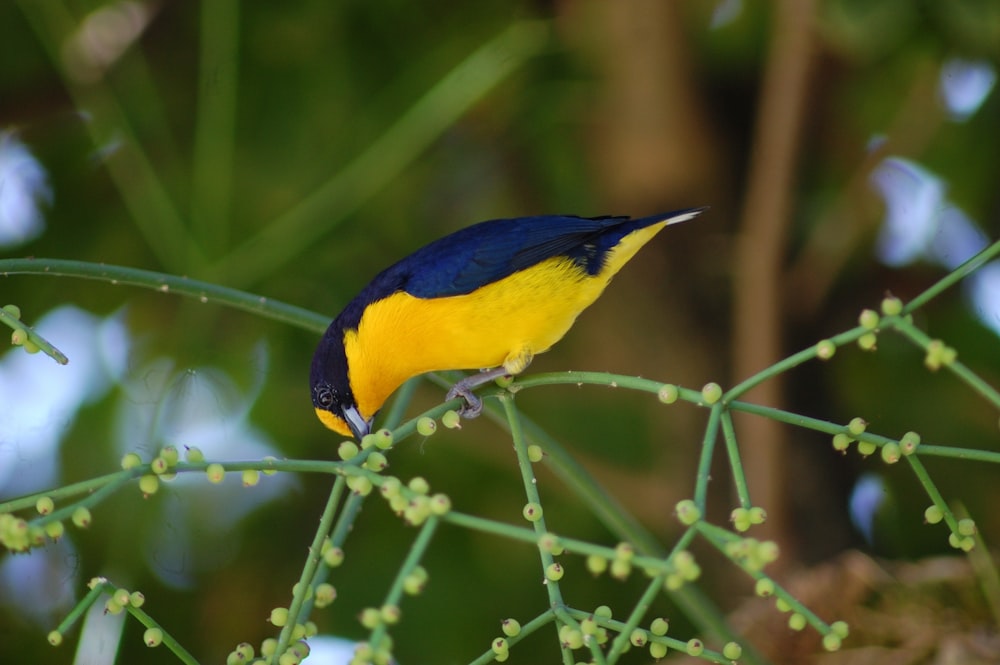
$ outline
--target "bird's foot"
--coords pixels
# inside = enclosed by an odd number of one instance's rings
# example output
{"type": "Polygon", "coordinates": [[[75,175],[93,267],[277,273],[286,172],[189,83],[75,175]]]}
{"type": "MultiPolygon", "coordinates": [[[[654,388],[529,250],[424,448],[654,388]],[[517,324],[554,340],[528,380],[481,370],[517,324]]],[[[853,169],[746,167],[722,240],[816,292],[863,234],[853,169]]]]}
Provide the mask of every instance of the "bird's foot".
{"type": "Polygon", "coordinates": [[[453,385],[446,395],[446,401],[460,397],[465,401],[465,405],[459,412],[462,417],[468,419],[476,418],[482,413],[483,407],[482,399],[473,392],[475,388],[498,378],[508,375],[507,371],[502,367],[481,371],[480,373],[469,376],[453,385]]]}

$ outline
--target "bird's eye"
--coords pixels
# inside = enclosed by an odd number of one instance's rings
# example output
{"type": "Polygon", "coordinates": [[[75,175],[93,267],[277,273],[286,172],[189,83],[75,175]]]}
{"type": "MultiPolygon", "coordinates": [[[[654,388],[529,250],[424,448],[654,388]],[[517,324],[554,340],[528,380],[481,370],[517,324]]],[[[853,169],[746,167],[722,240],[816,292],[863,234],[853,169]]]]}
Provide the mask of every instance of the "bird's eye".
{"type": "Polygon", "coordinates": [[[324,408],[328,408],[332,406],[335,401],[333,391],[328,387],[322,386],[317,389],[316,400],[318,405],[324,408]]]}

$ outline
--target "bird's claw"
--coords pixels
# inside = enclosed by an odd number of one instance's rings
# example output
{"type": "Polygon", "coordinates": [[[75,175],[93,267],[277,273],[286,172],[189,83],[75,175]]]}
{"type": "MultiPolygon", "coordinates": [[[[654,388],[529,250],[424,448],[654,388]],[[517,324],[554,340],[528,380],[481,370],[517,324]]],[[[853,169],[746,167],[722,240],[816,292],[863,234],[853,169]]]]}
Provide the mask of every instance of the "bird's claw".
{"type": "Polygon", "coordinates": [[[446,401],[461,397],[466,405],[459,409],[460,416],[465,419],[470,419],[478,417],[482,413],[483,407],[482,399],[477,396],[469,387],[462,385],[460,382],[452,387],[448,392],[446,396],[446,401]]]}

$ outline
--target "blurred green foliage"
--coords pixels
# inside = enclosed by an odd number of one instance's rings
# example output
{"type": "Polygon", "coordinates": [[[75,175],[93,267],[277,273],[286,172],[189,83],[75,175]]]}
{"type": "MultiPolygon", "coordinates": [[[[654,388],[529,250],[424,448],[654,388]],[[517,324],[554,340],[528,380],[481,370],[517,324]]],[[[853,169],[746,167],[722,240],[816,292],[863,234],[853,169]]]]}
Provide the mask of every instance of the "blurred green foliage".
{"type": "MultiPolygon", "coordinates": [[[[0,128],[14,131],[47,168],[54,196],[41,237],[8,253],[123,264],[208,279],[332,315],[378,270],[427,241],[480,219],[547,212],[637,214],[707,203],[714,210],[696,224],[669,231],[644,251],[559,347],[537,361],[532,370],[589,369],[641,375],[696,387],[710,380],[732,384],[729,319],[734,247],[764,63],[771,43],[772,4],[730,2],[480,2],[116,3],[27,0],[0,4],[0,128]],[[103,11],[120,18],[98,44],[121,52],[95,69],[80,69],[79,30],[103,11]],[[491,43],[493,55],[441,89],[446,77],[491,43]],[[413,109],[436,90],[443,93],[425,116],[413,109]],[[725,4],[736,8],[732,19],[712,26],[725,4]],[[334,182],[336,195],[311,198],[334,182]]],[[[885,136],[893,153],[916,160],[946,181],[950,197],[994,239],[999,235],[1000,101],[995,91],[965,122],[948,119],[937,92],[942,63],[953,57],[1000,61],[1000,11],[996,2],[830,1],[818,3],[816,51],[789,232],[783,347],[788,353],[855,324],[857,313],[890,290],[906,300],[940,276],[942,269],[924,264],[889,270],[872,258],[882,207],[867,183],[872,140],[885,136]]],[[[169,538],[173,525],[157,522],[157,500],[126,492],[96,514],[92,530],[73,534],[79,575],[108,574],[146,592],[147,609],[205,662],[221,662],[236,642],[267,637],[269,608],[287,603],[330,481],[305,476],[293,490],[207,542],[224,549],[215,568],[198,572],[192,589],[172,589],[157,579],[136,550],[152,531],[169,538]]],[[[158,356],[172,357],[175,369],[219,367],[244,390],[261,383],[248,418],[288,457],[333,457],[336,442],[312,417],[305,376],[316,337],[253,317],[163,295],[64,279],[7,278],[3,301],[18,303],[29,320],[64,302],[104,315],[122,310],[134,340],[125,376],[131,381],[158,356]]],[[[566,443],[624,505],[666,542],[678,531],[669,509],[691,491],[703,414],[604,390],[558,388],[526,394],[518,405],[566,443]]],[[[827,365],[803,367],[788,385],[786,408],[843,423],[860,413],[887,435],[915,429],[931,441],[995,448],[997,416],[946,376],[929,375],[912,347],[882,343],[875,356],[847,350],[827,365]]],[[[393,631],[402,662],[465,662],[487,645],[502,618],[536,611],[542,598],[536,556],[529,547],[450,529],[431,548],[429,593],[407,602],[407,620],[393,631]]],[[[516,522],[523,500],[513,454],[485,422],[472,422],[393,455],[393,474],[426,476],[464,512],[516,522]]],[[[862,463],[833,455],[827,442],[796,432],[787,477],[771,479],[795,498],[792,538],[806,563],[863,543],[846,518],[847,493],[862,463]]],[[[379,504],[368,508],[353,534],[334,606],[313,616],[324,632],[359,638],[358,609],[377,603],[413,534],[379,504]]],[[[82,410],[60,446],[62,485],[118,468],[113,429],[122,394],[119,390],[82,410]]],[[[998,341],[953,290],[926,308],[918,322],[996,385],[1000,382],[998,341]]],[[[964,500],[988,542],[1000,532],[994,469],[944,462],[933,469],[946,494],[964,500]]],[[[48,626],[27,621],[10,601],[0,612],[0,661],[71,662],[70,650],[46,645],[48,626]]],[[[920,527],[924,500],[900,501],[889,554],[908,558],[949,549],[920,527]]],[[[571,502],[553,494],[549,507],[574,537],[611,541],[603,526],[571,502]]],[[[600,580],[574,603],[630,606],[641,583],[600,580]]],[[[140,626],[128,624],[120,662],[170,662],[169,654],[143,650],[140,626]]],[[[886,477],[902,496],[913,495],[912,481],[895,470],[886,477]]],[[[424,385],[415,407],[439,401],[442,391],[424,385]]],[[[716,483],[721,514],[732,504],[729,489],[716,483]]],[[[728,590],[731,581],[722,572],[706,584],[728,590]]],[[[727,608],[739,599],[731,591],[719,600],[727,608]]],[[[555,656],[535,637],[545,661],[555,656]]]]}

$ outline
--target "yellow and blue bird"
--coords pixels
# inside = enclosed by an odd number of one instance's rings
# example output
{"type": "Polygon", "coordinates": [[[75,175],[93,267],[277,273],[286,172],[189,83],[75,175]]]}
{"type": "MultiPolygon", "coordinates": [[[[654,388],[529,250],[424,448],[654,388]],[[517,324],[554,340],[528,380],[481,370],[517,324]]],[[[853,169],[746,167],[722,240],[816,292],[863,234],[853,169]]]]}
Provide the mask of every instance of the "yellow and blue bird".
{"type": "Polygon", "coordinates": [[[621,217],[534,216],[481,222],[434,241],[379,273],[332,321],[319,344],[311,364],[311,396],[316,413],[324,425],[342,435],[360,438],[370,431],[374,417],[391,394],[409,378],[428,372],[450,370],[483,370],[457,383],[448,393],[448,399],[460,396],[466,400],[465,417],[477,416],[483,405],[471,390],[500,376],[521,374],[536,355],[546,351],[564,336],[581,312],[598,298],[614,275],[665,226],[689,220],[704,211],[701,207],[636,219],[621,217]]]}

